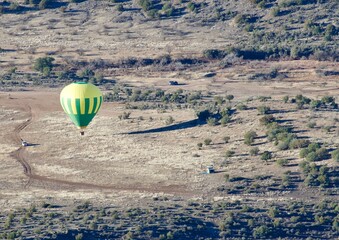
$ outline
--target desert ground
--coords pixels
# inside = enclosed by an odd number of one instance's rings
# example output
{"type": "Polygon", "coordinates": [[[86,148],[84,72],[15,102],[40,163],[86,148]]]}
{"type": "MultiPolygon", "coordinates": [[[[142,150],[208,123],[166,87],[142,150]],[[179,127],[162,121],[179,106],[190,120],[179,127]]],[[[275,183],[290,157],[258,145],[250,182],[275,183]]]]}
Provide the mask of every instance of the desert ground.
{"type": "MultiPolygon", "coordinates": [[[[240,154],[250,149],[242,143],[244,133],[249,130],[259,131],[259,135],[265,135],[264,129],[258,124],[257,109],[239,111],[234,122],[225,127],[204,125],[154,132],[145,131],[167,126],[164,120],[171,115],[175,120],[174,124],[181,124],[196,119],[194,111],[173,109],[162,112],[155,110],[132,110],[130,119],[119,120],[118,116],[127,110],[123,103],[104,103],[99,113],[89,127],[84,136],[80,136],[75,128],[63,111],[59,103],[59,94],[62,89],[49,89],[33,88],[26,91],[1,92],[1,143],[2,147],[1,160],[2,164],[1,183],[2,191],[1,208],[11,208],[15,205],[27,204],[38,199],[50,198],[70,200],[77,198],[115,201],[126,204],[126,199],[132,200],[167,194],[187,198],[208,198],[221,197],[216,190],[223,177],[222,171],[234,176],[249,176],[272,173],[276,176],[283,174],[281,169],[253,161],[248,157],[240,154]],[[225,167],[219,166],[224,156],[225,150],[233,149],[237,153],[232,159],[232,163],[225,167]],[[197,144],[206,138],[212,138],[213,144],[198,151],[197,144]],[[204,174],[206,167],[214,164],[221,173],[208,175],[204,174]],[[34,146],[20,147],[20,137],[34,146]],[[230,136],[230,142],[226,144],[222,142],[223,136],[230,136]]],[[[338,95],[338,79],[329,77],[320,82],[316,82],[316,77],[313,71],[314,62],[298,62],[298,69],[293,70],[296,76],[269,83],[241,81],[235,72],[251,73],[251,69],[247,66],[232,73],[228,70],[217,74],[212,81],[201,78],[186,80],[178,79],[188,84],[179,87],[187,91],[200,90],[212,92],[219,95],[223,93],[235,94],[235,101],[240,102],[251,97],[272,95],[269,105],[273,108],[285,110],[290,108],[279,101],[285,95],[305,94],[310,97],[320,98],[325,95],[338,95]]],[[[314,115],[309,109],[295,112],[275,114],[282,119],[291,119],[296,128],[304,129],[307,116],[314,115]]],[[[320,130],[308,135],[316,140],[319,136],[332,144],[339,144],[336,133],[326,134],[320,130]]],[[[148,79],[148,87],[158,87],[171,90],[179,86],[168,86],[163,78],[148,79]]],[[[145,79],[125,76],[118,81],[138,87],[145,79]]],[[[328,124],[338,113],[333,112],[320,119],[321,124],[328,124]]],[[[285,153],[277,153],[277,157],[291,157],[298,158],[298,151],[289,151],[285,153]]],[[[296,68],[294,62],[276,63],[287,68],[296,68]]],[[[274,149],[273,144],[263,142],[260,148],[274,149]]],[[[261,103],[254,101],[250,106],[255,107],[261,103]]],[[[288,193],[285,197],[294,197],[288,193]]],[[[291,170],[298,168],[290,166],[291,170]]]]}
{"type": "Polygon", "coordinates": [[[338,34],[336,6],[335,1],[318,1],[314,4],[305,3],[288,5],[285,1],[261,1],[262,6],[256,1],[195,1],[196,10],[189,10],[189,1],[171,1],[175,9],[173,16],[166,16],[163,9],[166,1],[160,1],[147,11],[141,8],[141,1],[112,1],[58,2],[47,10],[24,1],[17,10],[6,1],[0,3],[0,239],[135,239],[249,239],[253,238],[270,239],[306,239],[311,236],[317,239],[335,239],[339,237],[338,174],[339,119],[338,110],[339,92],[338,58],[336,51],[338,34]],[[82,137],[59,104],[59,95],[63,87],[74,81],[89,81],[97,85],[103,93],[105,101],[82,137]],[[47,70],[36,66],[38,59],[54,58],[47,70]],[[201,120],[198,116],[199,111],[208,109],[212,118],[201,120]],[[246,134],[251,131],[257,133],[252,143],[245,143],[246,134]],[[169,96],[169,100],[153,97],[158,91],[169,96]],[[300,154],[310,145],[316,148],[305,155],[300,154]],[[156,9],[160,15],[155,18],[150,17],[150,11],[156,9]],[[270,139],[273,129],[284,133],[270,139]],[[216,173],[206,174],[207,166],[213,166],[216,173]],[[142,100],[131,99],[138,90],[142,100]],[[222,111],[226,111],[227,121],[223,123],[222,111]],[[21,146],[21,140],[27,141],[30,146],[21,146]],[[177,81],[179,85],[170,85],[168,81],[177,81]],[[259,109],[264,107],[269,108],[264,114],[259,109]],[[191,96],[200,96],[191,101],[187,99],[191,96]],[[322,157],[309,157],[320,152],[322,157]],[[119,3],[125,8],[119,11],[119,3]],[[291,140],[298,144],[292,147],[291,140]],[[221,55],[213,56],[214,51],[221,55]]]}

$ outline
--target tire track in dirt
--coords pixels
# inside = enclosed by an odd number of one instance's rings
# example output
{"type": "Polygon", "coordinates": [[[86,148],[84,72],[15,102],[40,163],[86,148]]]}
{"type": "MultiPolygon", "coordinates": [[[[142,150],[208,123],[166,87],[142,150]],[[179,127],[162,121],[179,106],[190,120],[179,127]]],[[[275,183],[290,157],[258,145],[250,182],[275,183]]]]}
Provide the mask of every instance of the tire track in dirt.
{"type": "MultiPolygon", "coordinates": [[[[24,156],[25,150],[23,146],[22,146],[10,154],[12,155],[11,156],[18,160],[22,166],[24,170],[24,174],[29,177],[32,175],[31,167],[30,166],[28,162],[26,161],[24,156]]],[[[28,106],[25,107],[26,112],[28,109],[29,113],[29,118],[24,122],[16,126],[13,132],[12,137],[15,141],[21,144],[22,138],[21,140],[20,133],[20,132],[26,128],[30,123],[32,120],[31,108],[28,106]]]]}
{"type": "MultiPolygon", "coordinates": [[[[24,186],[27,187],[31,182],[31,180],[36,180],[43,183],[49,183],[55,185],[58,187],[67,186],[80,189],[116,190],[125,191],[136,191],[154,193],[158,193],[179,194],[188,196],[192,196],[193,192],[189,191],[184,187],[179,185],[146,187],[131,186],[101,185],[94,184],[88,183],[76,182],[52,178],[35,174],[34,174],[25,154],[26,150],[24,146],[22,146],[11,153],[11,156],[19,162],[22,166],[25,174],[29,179],[28,183],[24,186]]],[[[11,136],[14,141],[21,144],[22,139],[19,133],[32,123],[34,118],[34,115],[30,106],[26,105],[24,109],[28,114],[28,119],[24,122],[16,126],[11,136]]]]}

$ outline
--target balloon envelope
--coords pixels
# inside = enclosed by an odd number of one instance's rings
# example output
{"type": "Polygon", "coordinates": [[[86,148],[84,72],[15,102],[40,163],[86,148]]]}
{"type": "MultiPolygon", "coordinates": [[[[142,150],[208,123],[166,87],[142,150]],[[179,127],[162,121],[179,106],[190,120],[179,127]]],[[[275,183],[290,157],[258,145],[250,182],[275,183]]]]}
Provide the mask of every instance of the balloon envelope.
{"type": "Polygon", "coordinates": [[[82,82],[79,82],[70,84],[63,88],[60,94],[60,102],[62,107],[65,112],[70,118],[75,125],[80,129],[85,129],[94,117],[98,111],[102,103],[103,98],[101,92],[99,88],[90,83],[82,82]]]}

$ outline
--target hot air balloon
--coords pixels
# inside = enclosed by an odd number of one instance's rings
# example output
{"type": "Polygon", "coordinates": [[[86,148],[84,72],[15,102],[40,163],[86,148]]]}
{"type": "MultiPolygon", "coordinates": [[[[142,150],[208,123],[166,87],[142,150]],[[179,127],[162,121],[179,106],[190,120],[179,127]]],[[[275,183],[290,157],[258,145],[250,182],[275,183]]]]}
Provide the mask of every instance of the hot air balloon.
{"type": "Polygon", "coordinates": [[[103,98],[101,92],[99,88],[90,83],[82,82],[78,82],[70,84],[63,88],[60,94],[60,102],[63,109],[80,131],[81,135],[84,135],[84,130],[88,125],[97,113],[102,103],[103,98]]]}

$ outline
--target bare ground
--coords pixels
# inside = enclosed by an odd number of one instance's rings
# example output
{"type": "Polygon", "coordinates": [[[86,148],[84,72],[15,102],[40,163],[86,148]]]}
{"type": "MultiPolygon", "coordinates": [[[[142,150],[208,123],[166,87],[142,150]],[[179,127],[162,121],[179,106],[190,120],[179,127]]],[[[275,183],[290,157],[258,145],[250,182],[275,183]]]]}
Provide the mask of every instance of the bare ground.
{"type": "MultiPolygon", "coordinates": [[[[254,129],[262,137],[266,130],[260,126],[256,109],[239,111],[234,122],[225,127],[196,126],[173,131],[138,134],[127,133],[163,127],[167,116],[172,116],[177,124],[193,120],[195,115],[193,110],[177,110],[164,112],[132,110],[131,119],[120,121],[117,116],[126,111],[124,104],[105,103],[84,137],[80,136],[59,105],[59,89],[42,89],[37,87],[19,91],[14,87],[11,92],[0,92],[0,190],[0,205],[4,210],[45,199],[53,199],[71,203],[79,199],[92,199],[98,202],[113,202],[119,204],[138,204],[154,196],[165,194],[185,198],[206,198],[210,199],[255,197],[270,200],[298,198],[300,194],[288,193],[283,196],[226,196],[215,191],[223,181],[223,174],[227,172],[232,176],[246,176],[250,177],[269,173],[280,177],[285,170],[271,164],[266,165],[258,159],[247,156],[250,148],[242,143],[244,132],[254,129]],[[221,164],[226,150],[235,150],[235,155],[226,167],[221,164]],[[201,174],[209,164],[215,164],[221,172],[213,175],[201,174]],[[197,144],[206,138],[212,138],[213,144],[198,151],[197,144]],[[20,137],[36,145],[25,148],[20,147],[20,137]],[[230,144],[221,143],[224,136],[231,136],[230,144]],[[145,120],[137,120],[140,115],[145,120]]],[[[18,67],[18,73],[30,72],[35,58],[49,54],[56,57],[56,63],[63,63],[65,59],[86,60],[100,59],[115,60],[128,57],[156,57],[170,52],[172,56],[189,57],[201,54],[203,49],[222,48],[232,45],[240,30],[229,21],[225,27],[223,21],[212,25],[172,18],[160,21],[148,21],[146,17],[132,12],[110,14],[108,3],[87,2],[78,5],[70,4],[64,13],[58,9],[33,12],[21,15],[8,14],[0,16],[0,40],[4,51],[0,53],[0,73],[6,72],[12,67],[18,67]]],[[[269,62],[263,61],[245,62],[230,68],[207,67],[198,71],[163,72],[120,69],[106,77],[116,79],[118,83],[139,87],[158,87],[170,91],[173,87],[167,84],[168,80],[178,80],[183,90],[199,90],[219,95],[234,94],[236,102],[259,96],[273,96],[273,101],[267,103],[273,109],[294,109],[295,105],[285,105],[278,101],[285,95],[303,94],[309,97],[319,98],[325,95],[339,96],[339,76],[318,76],[317,70],[338,70],[337,63],[298,60],[269,62]],[[276,67],[285,76],[273,81],[249,81],[250,74],[265,72],[276,67]],[[216,72],[213,78],[203,77],[208,72],[216,72]]],[[[338,128],[338,123],[332,123],[337,113],[314,113],[308,110],[275,114],[283,119],[291,119],[297,130],[304,130],[309,119],[316,119],[318,126],[334,125],[338,128]]],[[[276,154],[275,158],[292,158],[293,164],[287,170],[296,170],[299,160],[297,151],[275,152],[275,146],[261,139],[258,146],[261,151],[268,149],[276,154]]],[[[300,134],[335,145],[339,143],[337,132],[326,133],[319,127],[300,134]]],[[[247,105],[255,107],[266,103],[254,102],[247,105]]],[[[311,192],[302,196],[308,198],[315,194],[311,192]]]]}
{"type": "MultiPolygon", "coordinates": [[[[250,197],[271,199],[270,192],[265,196],[227,196],[218,193],[216,189],[223,181],[223,171],[233,176],[251,177],[270,173],[280,177],[285,170],[271,164],[265,164],[258,159],[246,155],[250,148],[244,145],[242,139],[245,132],[249,130],[256,130],[259,136],[264,135],[265,131],[259,124],[256,109],[241,111],[236,115],[235,121],[226,127],[201,125],[171,131],[137,134],[128,134],[166,126],[165,119],[171,115],[175,120],[175,124],[181,124],[195,119],[194,110],[169,110],[165,112],[133,110],[130,119],[120,121],[117,116],[126,110],[123,104],[113,103],[105,103],[83,138],[79,135],[59,105],[59,89],[32,89],[28,91],[0,93],[1,109],[1,150],[1,204],[4,209],[46,198],[59,199],[72,202],[76,199],[93,199],[98,202],[112,201],[120,204],[135,203],[159,195],[165,194],[182,198],[198,198],[217,199],[221,197],[242,198],[250,197]],[[226,150],[235,150],[235,155],[226,167],[221,164],[226,150]],[[201,174],[210,163],[216,165],[220,173],[212,175],[201,174]],[[214,143],[210,146],[204,146],[202,150],[198,150],[197,144],[206,138],[211,138],[214,143]],[[35,145],[24,148],[20,146],[20,137],[35,145]],[[225,136],[231,136],[230,144],[224,144],[221,139],[225,136]],[[139,120],[140,115],[145,120],[139,120]]],[[[305,70],[303,75],[296,73],[298,80],[284,79],[269,84],[262,82],[248,82],[230,72],[221,72],[211,81],[200,79],[189,80],[182,88],[189,90],[206,90],[218,94],[222,93],[233,94],[240,100],[263,95],[272,95],[274,99],[280,99],[285,94],[294,95],[301,93],[311,97],[318,97],[329,94],[338,96],[338,79],[323,79],[324,84],[302,80],[307,77],[313,79],[310,62],[299,63],[305,70]]],[[[271,108],[282,110],[275,116],[292,121],[296,129],[304,130],[309,118],[316,118],[319,126],[331,124],[337,113],[314,113],[309,110],[283,112],[296,107],[292,105],[285,105],[278,101],[270,101],[271,108]]],[[[339,144],[336,132],[327,134],[319,128],[302,133],[313,139],[320,139],[333,145],[339,144]]],[[[299,160],[297,151],[285,151],[275,153],[275,159],[292,157],[294,163],[288,170],[296,170],[299,160]]],[[[148,81],[149,86],[168,88],[160,78],[153,78],[148,81]]],[[[144,78],[127,78],[118,80],[138,87],[144,78]]],[[[276,151],[273,144],[258,140],[260,150],[276,151]]],[[[299,193],[285,193],[277,198],[286,199],[299,197],[299,193]]],[[[254,101],[250,107],[255,107],[264,103],[254,101]]],[[[291,66],[291,63],[282,62],[281,66],[291,66]]],[[[309,197],[303,193],[304,199],[309,197]]]]}

